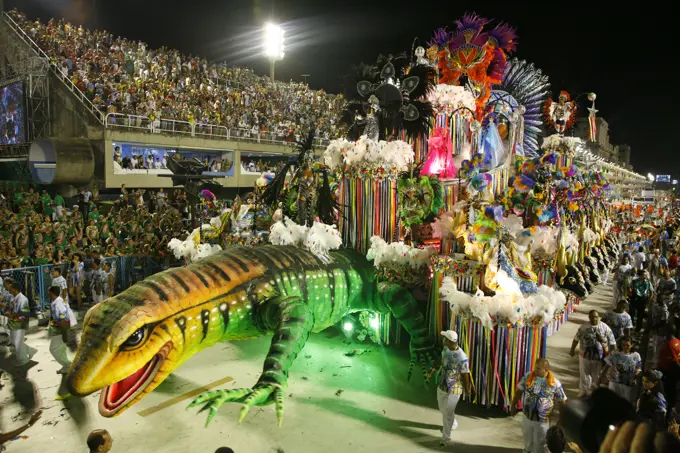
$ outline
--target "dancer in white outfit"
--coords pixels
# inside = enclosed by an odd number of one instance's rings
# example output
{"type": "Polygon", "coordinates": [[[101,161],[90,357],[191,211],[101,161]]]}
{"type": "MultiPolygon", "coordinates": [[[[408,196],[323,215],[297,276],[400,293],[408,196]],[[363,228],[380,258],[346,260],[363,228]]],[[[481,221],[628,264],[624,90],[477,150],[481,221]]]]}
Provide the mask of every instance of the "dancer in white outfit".
{"type": "Polygon", "coordinates": [[[615,350],[616,346],[616,341],[612,331],[606,324],[600,321],[600,314],[595,310],[591,310],[589,314],[590,323],[580,327],[573,341],[570,354],[574,358],[576,346],[580,345],[579,367],[580,369],[579,398],[593,391],[600,376],[603,366],[603,360],[606,352],[615,350]]]}
{"type": "Polygon", "coordinates": [[[546,435],[550,425],[550,417],[556,404],[563,404],[567,399],[560,381],[550,372],[550,365],[547,359],[538,359],[535,364],[534,371],[527,373],[521,380],[510,407],[510,413],[514,416],[517,411],[517,405],[521,398],[524,416],[523,421],[524,451],[528,453],[546,453],[546,435]]]}
{"type": "Polygon", "coordinates": [[[445,339],[445,346],[442,352],[441,379],[437,392],[438,406],[443,418],[442,439],[440,445],[445,446],[451,441],[451,431],[456,429],[458,425],[455,415],[455,409],[462,394],[470,395],[470,386],[468,358],[464,351],[458,346],[458,336],[456,332],[449,330],[440,333],[445,339]]]}
{"type": "Polygon", "coordinates": [[[15,354],[18,365],[22,366],[27,365],[37,350],[25,344],[25,333],[29,326],[30,310],[28,299],[22,294],[19,286],[16,281],[10,281],[8,289],[12,297],[5,315],[8,319],[9,340],[15,349],[15,354]]]}

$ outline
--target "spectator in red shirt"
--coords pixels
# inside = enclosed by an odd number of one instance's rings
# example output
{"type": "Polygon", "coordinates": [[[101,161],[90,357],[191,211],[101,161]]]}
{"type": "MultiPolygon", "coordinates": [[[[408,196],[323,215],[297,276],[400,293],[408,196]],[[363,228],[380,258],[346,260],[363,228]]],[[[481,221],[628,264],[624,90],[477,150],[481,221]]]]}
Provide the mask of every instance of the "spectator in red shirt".
{"type": "Polygon", "coordinates": [[[666,392],[668,408],[670,409],[675,408],[677,400],[677,385],[680,378],[680,339],[678,339],[678,327],[675,322],[670,322],[667,327],[668,340],[662,345],[659,358],[658,368],[663,374],[663,382],[666,392]]]}

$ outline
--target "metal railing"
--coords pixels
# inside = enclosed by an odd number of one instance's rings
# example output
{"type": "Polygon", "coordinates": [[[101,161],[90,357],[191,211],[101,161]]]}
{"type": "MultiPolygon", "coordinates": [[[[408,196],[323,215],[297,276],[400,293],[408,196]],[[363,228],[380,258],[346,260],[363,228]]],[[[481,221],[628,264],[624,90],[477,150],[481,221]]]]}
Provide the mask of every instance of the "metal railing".
{"type": "MultiPolygon", "coordinates": [[[[22,268],[11,269],[0,271],[1,279],[10,278],[19,283],[22,292],[29,300],[31,306],[43,309],[49,305],[48,291],[52,281],[51,271],[56,267],[60,268],[62,275],[68,280],[69,264],[49,264],[22,268]]],[[[149,257],[126,256],[124,257],[111,257],[103,258],[102,261],[111,264],[111,269],[114,275],[115,294],[154,274],[171,267],[183,266],[185,262],[169,261],[160,264],[149,257]]],[[[83,296],[88,296],[90,289],[89,272],[91,261],[85,261],[85,280],[82,287],[83,296]]]]}
{"type": "Polygon", "coordinates": [[[92,113],[99,123],[103,124],[103,114],[79,88],[73,83],[71,79],[60,70],[52,60],[52,58],[43,51],[38,44],[34,42],[32,38],[16,23],[8,13],[3,12],[5,23],[12,29],[19,38],[37,53],[37,55],[46,60],[53,72],[80,101],[86,109],[92,113]]]}
{"type": "MultiPolygon", "coordinates": [[[[123,129],[155,134],[160,133],[174,135],[185,135],[193,137],[205,137],[210,138],[284,145],[293,145],[295,140],[288,140],[281,134],[244,128],[230,128],[220,125],[197,123],[168,119],[152,119],[146,116],[124,114],[120,113],[107,113],[104,118],[104,126],[110,129],[123,129]]],[[[315,142],[315,147],[326,147],[330,140],[317,138],[315,142]]]]}

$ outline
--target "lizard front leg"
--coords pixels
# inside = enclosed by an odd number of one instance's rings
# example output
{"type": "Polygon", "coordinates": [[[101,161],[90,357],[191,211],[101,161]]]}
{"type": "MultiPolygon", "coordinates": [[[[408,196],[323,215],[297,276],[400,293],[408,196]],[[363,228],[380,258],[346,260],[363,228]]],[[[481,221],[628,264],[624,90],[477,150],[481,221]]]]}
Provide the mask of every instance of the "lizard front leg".
{"type": "Polygon", "coordinates": [[[430,338],[426,321],[418,306],[417,302],[408,290],[396,284],[383,282],[378,285],[378,292],[381,299],[390,309],[392,313],[410,335],[410,352],[411,358],[408,373],[409,381],[416,362],[419,363],[426,383],[429,382],[430,371],[435,362],[435,345],[430,338]]]}
{"type": "Polygon", "coordinates": [[[239,418],[239,424],[246,417],[251,407],[268,405],[274,403],[279,427],[283,420],[283,407],[284,393],[287,386],[289,368],[306,343],[313,326],[313,316],[307,304],[300,299],[292,298],[272,299],[266,301],[258,314],[258,321],[264,329],[275,332],[272,340],[270,349],[264,363],[262,374],[253,388],[247,388],[206,392],[192,402],[189,408],[201,405],[205,405],[200,411],[209,410],[206,426],[211,422],[222,404],[229,402],[239,402],[243,404],[239,418]]]}

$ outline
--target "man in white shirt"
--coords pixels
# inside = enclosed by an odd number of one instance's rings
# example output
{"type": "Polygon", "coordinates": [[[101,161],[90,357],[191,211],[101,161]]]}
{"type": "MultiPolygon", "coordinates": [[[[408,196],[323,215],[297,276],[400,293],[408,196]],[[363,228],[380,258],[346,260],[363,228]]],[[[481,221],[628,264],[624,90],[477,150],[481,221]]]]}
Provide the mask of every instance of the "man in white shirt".
{"type": "Polygon", "coordinates": [[[646,258],[643,247],[639,247],[637,251],[633,253],[632,258],[632,263],[633,267],[637,270],[643,270],[645,266],[646,262],[646,258]]]}
{"type": "Polygon", "coordinates": [[[573,341],[570,354],[574,358],[576,346],[580,344],[579,367],[580,369],[579,398],[591,392],[595,388],[603,367],[603,361],[606,351],[612,352],[616,347],[616,341],[613,333],[609,326],[601,321],[599,313],[595,310],[589,311],[589,324],[582,325],[579,329],[573,341]]]}
{"type": "Polygon", "coordinates": [[[458,425],[455,415],[455,409],[462,394],[470,395],[470,381],[468,357],[458,344],[458,336],[456,332],[451,330],[440,332],[445,339],[445,346],[442,352],[441,377],[437,393],[438,406],[443,418],[443,424],[441,446],[445,446],[451,441],[451,431],[456,429],[458,425]]]}
{"type": "Polygon", "coordinates": [[[56,372],[59,374],[67,374],[71,363],[68,359],[67,354],[67,345],[70,326],[70,316],[68,306],[60,295],[62,289],[57,286],[51,286],[48,291],[48,295],[51,301],[51,317],[49,329],[50,341],[50,352],[54,358],[62,367],[56,372]]]}
{"type": "Polygon", "coordinates": [[[68,305],[69,302],[68,293],[68,287],[66,279],[61,275],[61,269],[56,265],[52,270],[52,276],[53,278],[50,286],[56,286],[61,288],[61,292],[60,295],[68,305]]]}
{"type": "Polygon", "coordinates": [[[8,318],[9,336],[9,340],[15,349],[15,354],[17,361],[20,366],[26,365],[35,354],[37,350],[25,344],[25,333],[29,326],[30,310],[29,303],[27,297],[21,293],[19,286],[16,281],[11,281],[8,289],[12,297],[6,312],[8,318]]]}

